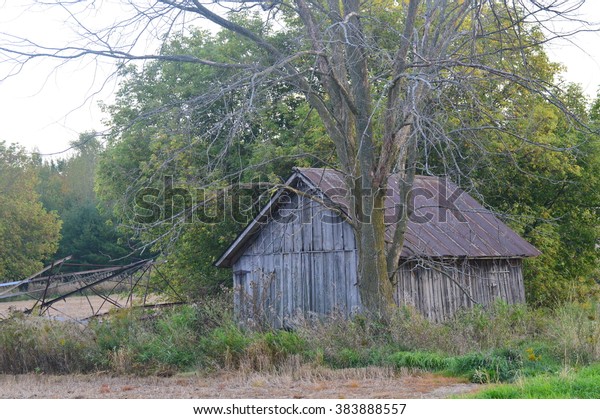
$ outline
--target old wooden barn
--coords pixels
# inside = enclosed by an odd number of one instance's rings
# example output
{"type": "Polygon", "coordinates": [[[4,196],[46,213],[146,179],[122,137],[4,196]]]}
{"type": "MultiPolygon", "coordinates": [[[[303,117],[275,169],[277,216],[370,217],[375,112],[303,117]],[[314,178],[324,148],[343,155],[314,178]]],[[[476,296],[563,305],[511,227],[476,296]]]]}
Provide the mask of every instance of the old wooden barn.
{"type": "MultiPolygon", "coordinates": [[[[216,266],[233,268],[236,314],[241,321],[267,321],[276,327],[287,326],[299,315],[315,314],[320,315],[337,312],[347,315],[362,310],[357,283],[357,253],[353,229],[347,221],[348,196],[343,176],[340,172],[331,169],[297,168],[285,184],[290,188],[282,188],[244,230],[216,262],[216,266]]],[[[538,250],[523,239],[471,197],[443,178],[417,176],[413,188],[414,210],[408,224],[394,289],[397,303],[412,305],[431,320],[440,321],[448,318],[461,308],[479,304],[486,306],[499,298],[511,303],[524,302],[522,259],[540,254],[538,250]]],[[[385,210],[393,210],[398,199],[397,183],[392,176],[385,210]]],[[[390,224],[387,233],[391,237],[395,226],[390,224]]]]}

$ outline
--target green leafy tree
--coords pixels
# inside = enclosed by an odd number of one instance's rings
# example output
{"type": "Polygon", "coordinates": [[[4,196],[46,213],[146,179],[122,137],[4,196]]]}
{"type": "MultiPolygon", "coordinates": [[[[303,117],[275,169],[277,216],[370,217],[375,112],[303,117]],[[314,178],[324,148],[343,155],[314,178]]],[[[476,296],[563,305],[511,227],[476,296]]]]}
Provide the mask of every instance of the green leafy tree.
{"type": "Polygon", "coordinates": [[[0,245],[2,249],[0,253],[0,280],[4,282],[23,279],[41,269],[45,260],[53,256],[57,249],[60,236],[61,223],[56,214],[46,211],[40,201],[40,197],[36,190],[38,180],[33,160],[21,147],[0,142],[0,245]]]}
{"type": "Polygon", "coordinates": [[[62,234],[57,253],[57,257],[73,256],[72,263],[102,265],[126,258],[132,250],[126,245],[126,241],[110,218],[110,214],[98,200],[94,189],[96,168],[101,148],[94,132],[81,134],[78,141],[71,143],[74,152],[70,157],[55,160],[38,162],[37,169],[41,180],[38,189],[44,206],[58,215],[62,221],[62,234]]]}
{"type": "MultiPolygon", "coordinates": [[[[593,108],[588,109],[587,101],[579,86],[565,83],[551,88],[548,93],[560,107],[554,105],[522,85],[518,79],[500,83],[494,78],[482,82],[479,88],[466,91],[450,87],[450,92],[439,96],[447,100],[431,103],[437,110],[428,129],[441,129],[451,134],[452,141],[444,143],[427,142],[421,145],[419,167],[422,172],[451,177],[503,217],[517,231],[542,251],[542,256],[525,261],[525,273],[527,301],[535,305],[554,305],[569,299],[585,299],[597,293],[596,279],[599,254],[597,247],[599,218],[599,161],[598,136],[594,133],[593,108]],[[461,118],[448,118],[453,112],[459,113],[461,118]],[[481,108],[489,109],[485,114],[480,112],[481,108]]],[[[487,54],[485,64],[493,67],[498,60],[509,64],[519,71],[528,71],[542,85],[551,86],[554,80],[560,80],[561,67],[549,60],[541,43],[522,52],[520,59],[500,54],[487,54]],[[528,65],[520,70],[522,57],[528,65]]],[[[534,39],[544,39],[536,29],[529,34],[534,39]]],[[[481,47],[493,51],[497,48],[492,43],[481,47]]],[[[508,37],[502,42],[517,42],[516,38],[508,37]]]]}
{"type": "MultiPolygon", "coordinates": [[[[506,137],[490,142],[485,152],[471,152],[471,158],[479,159],[473,174],[477,180],[477,188],[485,198],[487,204],[505,216],[509,224],[542,251],[542,255],[525,262],[525,273],[527,300],[534,305],[555,305],[567,300],[586,300],[598,292],[595,281],[600,254],[597,247],[599,237],[600,214],[598,210],[600,202],[600,142],[596,134],[581,135],[565,116],[546,104],[532,100],[529,113],[520,118],[520,132],[535,140],[536,144],[525,144],[518,139],[506,137]]],[[[569,85],[563,93],[564,101],[581,120],[590,123],[586,106],[586,100],[578,86],[569,85]]]]}

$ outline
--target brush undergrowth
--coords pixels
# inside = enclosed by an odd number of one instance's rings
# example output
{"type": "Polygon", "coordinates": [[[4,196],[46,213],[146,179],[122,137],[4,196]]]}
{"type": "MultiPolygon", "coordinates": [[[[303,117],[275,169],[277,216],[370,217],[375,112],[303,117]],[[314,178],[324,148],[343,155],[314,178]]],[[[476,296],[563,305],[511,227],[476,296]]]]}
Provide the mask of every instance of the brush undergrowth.
{"type": "Polygon", "coordinates": [[[95,367],[95,360],[101,353],[94,340],[94,335],[91,331],[82,329],[78,324],[51,322],[39,317],[26,317],[18,314],[7,320],[0,322],[0,372],[9,374],[50,372],[59,373],[76,373],[92,371],[95,367]]]}
{"type": "MultiPolygon", "coordinates": [[[[352,368],[370,366],[385,366],[400,369],[418,369],[465,377],[474,382],[487,383],[513,382],[541,386],[569,367],[584,371],[572,379],[577,383],[595,382],[596,376],[583,367],[600,360],[600,327],[597,307],[591,304],[583,305],[568,304],[551,312],[500,303],[487,310],[478,308],[458,314],[453,320],[443,324],[431,323],[410,308],[400,308],[393,318],[384,322],[357,315],[352,320],[337,318],[327,321],[295,322],[299,325],[294,331],[276,330],[251,330],[237,325],[232,314],[231,294],[206,298],[202,303],[159,311],[122,310],[111,314],[108,318],[85,326],[17,315],[0,322],[0,373],[66,373],[100,371],[124,373],[169,375],[176,372],[201,368],[205,370],[278,371],[293,362],[333,368],[352,368]]],[[[498,392],[514,392],[515,386],[494,388],[498,392]]]]}

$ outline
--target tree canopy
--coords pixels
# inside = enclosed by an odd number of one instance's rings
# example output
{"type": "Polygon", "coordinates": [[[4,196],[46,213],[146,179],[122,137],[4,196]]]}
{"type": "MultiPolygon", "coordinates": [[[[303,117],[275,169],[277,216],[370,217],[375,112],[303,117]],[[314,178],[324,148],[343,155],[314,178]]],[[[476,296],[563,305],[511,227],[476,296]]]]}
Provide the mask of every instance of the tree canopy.
{"type": "Polygon", "coordinates": [[[21,147],[0,142],[0,249],[0,281],[6,282],[23,279],[41,269],[46,258],[51,257],[57,249],[60,236],[61,223],[55,213],[46,211],[41,202],[40,197],[36,190],[38,179],[33,160],[21,147]]]}
{"type": "MultiPolygon", "coordinates": [[[[261,106],[248,115],[243,131],[234,135],[236,117],[245,105],[235,92],[208,103],[190,106],[197,93],[211,89],[222,75],[221,71],[188,63],[156,61],[141,69],[131,66],[121,67],[122,79],[116,102],[104,108],[111,116],[111,128],[106,147],[100,158],[97,185],[101,199],[113,207],[115,216],[123,222],[131,236],[136,237],[152,252],[162,251],[168,264],[162,268],[179,291],[192,296],[231,281],[231,274],[211,265],[253,214],[260,202],[260,190],[236,190],[246,198],[240,203],[233,191],[206,204],[199,203],[236,181],[252,186],[260,181],[278,183],[289,174],[293,166],[307,166],[328,164],[333,161],[334,151],[323,130],[303,99],[282,84],[260,95],[261,106]],[[154,193],[151,198],[161,209],[161,215],[151,222],[144,218],[135,218],[142,211],[135,203],[145,191],[154,193]],[[221,123],[210,143],[203,137],[204,130],[212,128],[214,123],[221,123]],[[169,194],[168,188],[182,190],[196,202],[184,202],[181,196],[169,194]],[[187,222],[187,212],[194,211],[198,218],[195,223],[187,222]]],[[[234,56],[253,53],[240,37],[224,32],[214,35],[204,31],[195,31],[188,36],[173,38],[164,49],[176,54],[206,57],[214,54],[234,56]]],[[[238,16],[238,20],[259,21],[249,16],[238,16]]]]}

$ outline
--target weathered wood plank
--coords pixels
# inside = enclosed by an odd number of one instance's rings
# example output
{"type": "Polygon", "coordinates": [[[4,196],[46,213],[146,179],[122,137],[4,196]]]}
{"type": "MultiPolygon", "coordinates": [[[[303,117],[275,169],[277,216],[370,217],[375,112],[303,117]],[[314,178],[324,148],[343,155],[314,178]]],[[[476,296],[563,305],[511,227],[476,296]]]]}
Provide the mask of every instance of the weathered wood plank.
{"type": "Polygon", "coordinates": [[[336,304],[336,290],[334,274],[334,265],[333,254],[330,252],[324,252],[323,255],[324,271],[323,269],[324,277],[324,296],[326,304],[325,305],[325,314],[329,314],[333,312],[335,308],[336,304]]]}
{"type": "Polygon", "coordinates": [[[289,318],[291,314],[292,308],[292,299],[293,289],[291,283],[291,257],[289,253],[284,253],[282,256],[282,269],[283,273],[282,284],[282,309],[283,307],[282,320],[284,325],[289,318]]]}
{"type": "Polygon", "coordinates": [[[331,224],[332,232],[332,242],[333,240],[332,246],[334,250],[344,250],[344,238],[342,220],[338,215],[333,219],[333,223],[331,224]]]}
{"type": "Polygon", "coordinates": [[[325,251],[330,251],[334,250],[335,246],[334,241],[334,228],[330,221],[333,217],[333,213],[329,210],[324,210],[324,216],[321,223],[322,235],[322,249],[325,251]]]}
{"type": "Polygon", "coordinates": [[[344,252],[342,251],[337,251],[333,253],[334,257],[334,276],[336,287],[336,300],[337,308],[339,312],[345,315],[349,315],[348,308],[348,299],[346,279],[345,273],[344,252]]]}
{"type": "Polygon", "coordinates": [[[302,276],[302,261],[300,253],[293,253],[291,255],[292,277],[293,287],[293,291],[292,302],[293,300],[292,314],[295,318],[299,313],[303,311],[303,296],[302,283],[303,285],[302,276]]]}
{"type": "Polygon", "coordinates": [[[300,257],[300,261],[301,269],[300,278],[302,290],[302,309],[305,313],[313,311],[312,302],[312,284],[311,286],[312,278],[312,267],[310,262],[310,258],[308,253],[303,253],[299,255],[300,257]]]}
{"type": "Polygon", "coordinates": [[[314,201],[311,201],[310,207],[311,211],[311,216],[313,221],[311,226],[312,238],[312,244],[311,246],[313,251],[320,251],[323,249],[322,238],[322,207],[314,201]]]}
{"type": "Polygon", "coordinates": [[[315,288],[315,303],[316,311],[321,314],[326,313],[325,292],[325,285],[323,267],[323,255],[320,251],[319,253],[313,253],[311,259],[312,260],[314,284],[315,288]]]}
{"type": "Polygon", "coordinates": [[[305,252],[309,252],[313,250],[312,217],[312,200],[307,198],[303,198],[302,204],[301,215],[302,216],[301,220],[302,246],[301,251],[305,252]]]}
{"type": "Polygon", "coordinates": [[[275,300],[274,304],[273,323],[276,328],[283,327],[283,304],[282,306],[283,298],[282,284],[283,280],[282,263],[283,255],[281,254],[274,254],[274,263],[273,268],[275,277],[274,280],[275,284],[274,295],[275,300]]]}
{"type": "Polygon", "coordinates": [[[263,237],[260,239],[264,241],[264,253],[267,254],[273,254],[274,252],[273,244],[274,230],[274,223],[268,223],[263,229],[263,233],[259,236],[263,237]]]}

